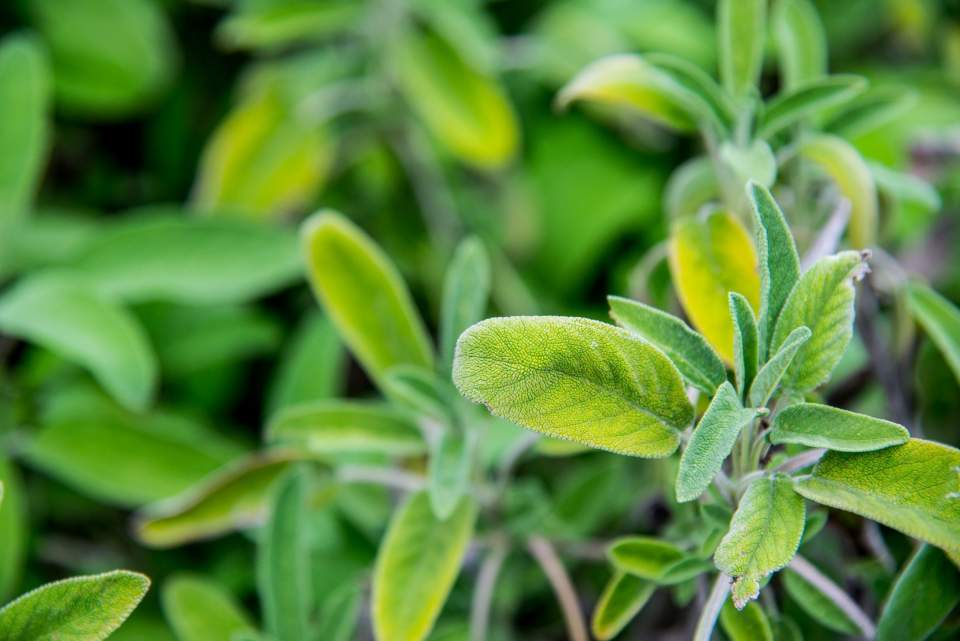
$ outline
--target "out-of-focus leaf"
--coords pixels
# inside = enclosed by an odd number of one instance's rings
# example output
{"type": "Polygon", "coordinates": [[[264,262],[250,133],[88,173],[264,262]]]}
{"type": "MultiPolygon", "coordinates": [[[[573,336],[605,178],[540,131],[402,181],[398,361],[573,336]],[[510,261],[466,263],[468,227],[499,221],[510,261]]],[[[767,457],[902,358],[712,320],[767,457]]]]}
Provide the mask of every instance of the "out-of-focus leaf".
{"type": "Polygon", "coordinates": [[[280,363],[272,378],[268,399],[268,413],[272,415],[283,408],[308,402],[335,397],[342,388],[345,365],[344,350],[335,327],[327,318],[316,313],[307,317],[297,330],[281,358],[280,363]]]}
{"type": "Polygon", "coordinates": [[[412,7],[419,15],[435,32],[454,48],[468,66],[479,71],[487,73],[495,70],[499,56],[497,26],[488,12],[484,11],[482,5],[471,2],[450,2],[446,0],[413,0],[412,7]]]}
{"type": "Polygon", "coordinates": [[[734,369],[737,388],[742,398],[746,397],[746,393],[757,373],[759,354],[759,337],[756,319],[754,312],[749,303],[743,296],[735,292],[731,292],[729,296],[731,316],[734,322],[734,369]]]}
{"type": "Polygon", "coordinates": [[[667,183],[664,198],[664,207],[670,220],[675,220],[696,214],[703,207],[718,198],[720,190],[713,161],[708,157],[701,156],[685,162],[672,173],[667,183]]]}
{"type": "Polygon", "coordinates": [[[908,299],[911,312],[943,355],[960,382],[960,311],[948,300],[929,287],[919,283],[913,283],[908,286],[908,299]]]}
{"type": "Polygon", "coordinates": [[[438,520],[446,520],[454,511],[462,498],[469,490],[476,444],[476,438],[473,432],[453,429],[447,429],[438,438],[430,457],[428,475],[428,492],[432,509],[438,520]]]}
{"type": "Polygon", "coordinates": [[[734,127],[734,109],[727,96],[715,81],[700,67],[682,58],[667,54],[657,53],[651,53],[644,56],[646,61],[669,75],[679,84],[693,94],[703,104],[696,109],[700,119],[707,117],[720,127],[720,132],[727,132],[734,127]]]}
{"type": "Polygon", "coordinates": [[[350,641],[355,638],[355,634],[359,619],[364,593],[360,587],[350,584],[341,586],[330,595],[324,603],[319,614],[319,623],[314,638],[320,641],[350,641]]]}
{"type": "Polygon", "coordinates": [[[38,274],[20,281],[0,298],[0,330],[40,345],[68,360],[89,369],[96,379],[118,400],[130,408],[141,409],[147,406],[153,394],[157,371],[155,356],[139,323],[127,310],[114,304],[81,282],[54,274],[38,274]]]}
{"type": "Polygon", "coordinates": [[[0,257],[0,274],[19,273],[65,263],[78,257],[96,238],[101,232],[102,226],[91,212],[54,209],[41,210],[35,215],[22,221],[17,225],[15,234],[7,234],[0,242],[3,253],[0,257]]]}
{"type": "Polygon", "coordinates": [[[456,342],[460,334],[470,325],[483,319],[486,311],[489,296],[491,273],[490,260],[482,243],[476,236],[465,240],[460,244],[447,270],[444,284],[440,328],[441,361],[444,367],[450,367],[452,363],[456,342]]]}
{"type": "Polygon", "coordinates": [[[390,260],[374,242],[357,227],[338,214],[324,212],[309,219],[302,228],[303,245],[311,284],[316,295],[339,330],[345,342],[370,376],[379,382],[391,367],[408,364],[433,369],[433,351],[426,330],[403,280],[390,260]]]}
{"type": "Polygon", "coordinates": [[[733,362],[733,326],[729,311],[728,295],[733,290],[745,296],[755,311],[760,307],[760,282],[757,271],[757,259],[753,244],[747,232],[735,217],[723,211],[715,211],[704,219],[692,218],[678,221],[675,225],[670,242],[670,267],[677,292],[692,323],[727,362],[733,362]]]}
{"type": "Polygon", "coordinates": [[[850,75],[834,75],[805,82],[773,98],[765,108],[760,126],[759,135],[768,138],[814,114],[852,99],[866,89],[866,82],[862,77],[850,75]]]}
{"type": "MultiPolygon", "coordinates": [[[[755,182],[767,187],[771,187],[776,180],[778,169],[777,160],[769,143],[762,139],[757,138],[748,145],[742,145],[731,142],[725,142],[720,145],[718,156],[720,161],[718,164],[721,183],[729,185],[739,185],[755,182]]],[[[732,195],[736,197],[739,210],[742,196],[734,190],[732,195]]]]}
{"type": "Polygon", "coordinates": [[[875,129],[904,113],[916,102],[917,98],[909,89],[887,87],[873,89],[844,107],[824,124],[823,131],[849,139],[875,129]]]}
{"type": "Polygon", "coordinates": [[[352,29],[360,13],[360,6],[348,0],[327,0],[320,2],[309,0],[246,0],[236,3],[236,9],[217,26],[216,36],[221,43],[232,48],[269,50],[327,38],[339,31],[352,29]]]}
{"type": "Polygon", "coordinates": [[[0,456],[0,519],[0,602],[5,602],[15,589],[21,576],[25,559],[28,529],[27,496],[18,470],[13,463],[4,456],[0,456]]]}
{"type": "Polygon", "coordinates": [[[98,575],[72,578],[47,584],[20,597],[0,610],[0,628],[3,632],[4,641],[102,641],[121,625],[143,598],[150,586],[150,581],[145,575],[119,570],[98,575]]]}
{"type": "Polygon", "coordinates": [[[390,369],[383,381],[382,387],[387,398],[400,407],[412,412],[420,420],[428,419],[442,426],[452,425],[457,420],[450,404],[458,402],[455,390],[448,381],[429,370],[411,365],[402,365],[390,369]]]}
{"type": "Polygon", "coordinates": [[[774,641],[773,632],[769,621],[761,606],[754,602],[750,602],[741,610],[737,610],[732,601],[727,599],[720,613],[720,622],[725,635],[732,641],[774,641]]]}
{"type": "Polygon", "coordinates": [[[717,6],[718,42],[720,65],[720,75],[725,88],[733,95],[739,98],[744,96],[757,84],[762,67],[766,36],[766,0],[720,0],[717,6]]]}
{"type": "Polygon", "coordinates": [[[165,617],[175,632],[178,641],[234,641],[237,633],[254,630],[250,620],[240,608],[231,595],[216,583],[201,577],[187,574],[176,574],[165,582],[162,592],[161,600],[165,617]]]}
{"type": "Polygon", "coordinates": [[[70,113],[97,120],[129,116],[154,100],[169,84],[173,77],[176,55],[172,33],[160,5],[150,0],[36,0],[28,4],[29,14],[51,53],[55,97],[59,107],[70,113]]]}
{"type": "Polygon", "coordinates": [[[712,565],[709,561],[689,555],[671,543],[650,537],[635,536],[618,539],[611,544],[607,553],[612,563],[619,569],[634,576],[662,585],[674,585],[688,580],[710,569],[712,565]]]}
{"type": "Polygon", "coordinates": [[[594,637],[599,641],[607,641],[615,637],[633,618],[642,609],[654,592],[656,584],[622,572],[616,572],[608,582],[593,612],[591,627],[594,637]]]}
{"type": "Polygon", "coordinates": [[[750,404],[754,407],[764,407],[775,392],[784,374],[790,366],[797,352],[808,341],[812,335],[811,331],[804,325],[793,330],[784,342],[759,371],[750,388],[748,396],[750,404]]]}
{"type": "Polygon", "coordinates": [[[942,200],[939,193],[935,187],[925,180],[910,173],[902,172],[891,169],[879,163],[868,161],[868,165],[880,193],[894,201],[895,205],[909,205],[917,207],[926,213],[932,214],[938,212],[942,206],[942,200]]]}
{"type": "Polygon", "coordinates": [[[787,593],[800,607],[803,611],[820,624],[834,631],[849,635],[857,634],[860,630],[859,626],[853,621],[828,597],[798,574],[788,568],[782,574],[783,584],[787,593]]]}
{"type": "Polygon", "coordinates": [[[640,457],[664,457],[674,452],[679,444],[679,433],[694,417],[677,369],[659,350],[621,329],[592,320],[562,317],[512,317],[486,320],[465,331],[458,343],[452,378],[462,393],[473,401],[484,403],[494,414],[550,436],[571,440],[597,448],[640,457]]]}
{"type": "Polygon", "coordinates": [[[960,572],[940,549],[924,544],[918,549],[897,579],[884,605],[877,627],[876,641],[922,641],[938,628],[943,621],[960,601],[960,572]]]}
{"type": "Polygon", "coordinates": [[[460,570],[460,566],[474,528],[477,509],[471,497],[465,497],[450,517],[443,522],[434,516],[427,493],[422,492],[412,496],[396,512],[380,548],[373,577],[372,614],[375,636],[381,641],[422,641],[430,632],[460,570]]]}
{"type": "Polygon", "coordinates": [[[770,21],[778,57],[783,85],[788,91],[823,76],[827,69],[827,42],[825,33],[816,8],[810,0],[775,0],[770,21]]]}
{"type": "Polygon", "coordinates": [[[810,403],[798,403],[777,413],[768,437],[773,444],[794,443],[812,447],[821,447],[838,451],[857,452],[870,451],[905,443],[909,440],[909,432],[901,425],[888,421],[825,405],[810,403]]]}

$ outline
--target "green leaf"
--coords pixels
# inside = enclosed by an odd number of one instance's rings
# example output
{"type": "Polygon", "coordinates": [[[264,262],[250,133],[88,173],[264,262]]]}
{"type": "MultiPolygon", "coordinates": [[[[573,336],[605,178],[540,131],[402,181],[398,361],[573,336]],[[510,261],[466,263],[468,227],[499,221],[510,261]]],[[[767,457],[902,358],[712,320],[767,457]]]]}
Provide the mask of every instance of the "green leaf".
{"type": "Polygon", "coordinates": [[[910,109],[917,101],[917,95],[905,87],[881,87],[869,91],[843,108],[823,125],[822,130],[828,133],[850,139],[876,129],[900,116],[910,109]]]}
{"type": "Polygon", "coordinates": [[[438,519],[445,520],[453,513],[462,498],[469,491],[477,440],[473,432],[465,432],[459,429],[446,429],[440,435],[432,450],[428,467],[428,490],[431,506],[438,519]]]}
{"type": "Polygon", "coordinates": [[[956,377],[960,382],[960,310],[945,298],[929,287],[919,283],[910,283],[907,288],[909,307],[914,317],[943,355],[956,377]]]}
{"type": "Polygon", "coordinates": [[[772,397],[784,374],[790,366],[797,352],[812,337],[812,332],[805,326],[800,326],[793,330],[777,351],[760,370],[751,385],[748,397],[750,404],[754,407],[765,407],[768,401],[772,397]]]}
{"type": "Polygon", "coordinates": [[[866,89],[867,83],[862,77],[851,75],[834,75],[806,82],[778,95],[769,102],[764,110],[759,129],[759,136],[766,138],[770,138],[787,128],[817,113],[848,101],[860,94],[866,89]]]}
{"type": "Polygon", "coordinates": [[[242,632],[253,632],[253,627],[248,618],[231,595],[218,584],[202,577],[188,574],[176,574],[165,582],[161,597],[161,601],[165,617],[174,631],[179,641],[235,641],[235,635],[242,632]]]}
{"type": "Polygon", "coordinates": [[[720,612],[720,624],[726,636],[731,641],[774,641],[773,632],[769,620],[761,607],[755,602],[750,602],[741,610],[736,609],[731,600],[727,600],[720,612]]]}
{"type": "Polygon", "coordinates": [[[140,325],[127,311],[104,298],[80,282],[53,274],[38,274],[20,281],[0,298],[0,330],[35,343],[90,370],[94,376],[118,401],[133,409],[142,409],[148,405],[154,390],[157,375],[155,357],[140,325]]]}
{"type": "Polygon", "coordinates": [[[150,581],[145,575],[119,570],[103,574],[72,578],[47,584],[20,597],[0,610],[0,627],[5,641],[102,641],[118,628],[136,607],[149,589],[150,581]]]}
{"type": "Polygon", "coordinates": [[[665,53],[650,53],[643,56],[645,60],[670,76],[676,82],[691,93],[703,104],[697,110],[701,117],[708,116],[720,127],[721,132],[726,132],[732,129],[735,123],[734,108],[720,86],[699,66],[683,58],[665,53]]]}
{"type": "Polygon", "coordinates": [[[619,325],[652,343],[667,355],[688,382],[705,393],[712,395],[718,386],[726,380],[726,369],[720,358],[701,335],[688,327],[682,320],[653,307],[621,297],[609,296],[608,300],[613,318],[619,325]]]}
{"type": "Polygon", "coordinates": [[[263,610],[266,630],[275,641],[301,641],[306,639],[310,618],[311,597],[307,508],[307,478],[304,470],[293,468],[278,485],[271,505],[269,518],[262,531],[258,548],[257,567],[258,592],[263,610]]]}
{"type": "Polygon", "coordinates": [[[811,475],[797,480],[795,489],[806,498],[828,506],[850,511],[947,550],[955,549],[960,538],[960,475],[956,472],[960,463],[960,450],[941,444],[912,438],[906,444],[866,453],[828,452],[819,462],[811,475]]]}
{"type": "Polygon", "coordinates": [[[718,43],[720,63],[720,75],[724,86],[730,94],[739,98],[745,95],[757,85],[762,67],[766,34],[766,0],[720,0],[717,5],[718,43]]]}
{"type": "Polygon", "coordinates": [[[347,584],[339,586],[325,599],[318,617],[319,623],[314,638],[318,641],[350,641],[355,638],[364,595],[364,591],[360,586],[347,584]]]}
{"type": "Polygon", "coordinates": [[[960,572],[942,551],[929,545],[921,545],[898,577],[887,598],[877,626],[876,641],[922,641],[935,631],[960,601],[960,572]]]}
{"type": "Polygon", "coordinates": [[[838,451],[855,452],[871,451],[905,443],[909,440],[909,431],[899,424],[825,405],[810,403],[798,403],[785,409],[776,415],[768,438],[773,444],[793,443],[813,447],[820,447],[838,451]]]}
{"type": "Polygon", "coordinates": [[[445,368],[452,365],[456,342],[460,334],[472,324],[484,318],[489,298],[491,275],[490,261],[483,243],[477,237],[470,237],[460,243],[448,268],[445,276],[440,321],[441,362],[445,368]]]}
{"type": "Polygon", "coordinates": [[[827,39],[815,6],[810,0],[776,0],[772,9],[771,25],[779,61],[782,83],[788,90],[823,76],[827,69],[827,39]]]}
{"type": "Polygon", "coordinates": [[[803,611],[820,624],[834,631],[849,635],[859,634],[860,630],[859,626],[846,615],[832,600],[794,571],[788,568],[781,575],[787,593],[800,607],[803,611]]]}
{"type": "Polygon", "coordinates": [[[282,409],[312,401],[324,400],[338,395],[344,383],[345,364],[344,349],[336,329],[328,319],[317,312],[308,316],[300,325],[280,358],[279,364],[272,378],[268,398],[268,415],[272,415],[282,409]]]}
{"type": "Polygon", "coordinates": [[[267,432],[268,441],[282,445],[301,448],[305,451],[320,454],[343,452],[362,452],[406,456],[418,455],[426,451],[426,446],[418,429],[404,414],[382,404],[367,403],[359,401],[330,399],[306,403],[286,408],[270,420],[267,432]]]}
{"type": "Polygon", "coordinates": [[[734,364],[735,378],[741,397],[745,397],[746,393],[757,373],[759,354],[759,338],[756,318],[748,301],[741,295],[732,291],[729,295],[730,312],[733,319],[734,333],[734,364]]]}
{"type": "Polygon", "coordinates": [[[798,327],[805,326],[811,330],[811,338],[801,346],[781,380],[785,387],[801,392],[811,390],[826,382],[852,339],[855,295],[852,280],[860,275],[864,269],[865,255],[854,251],[847,251],[822,258],[803,274],[791,292],[777,321],[771,341],[771,349],[777,351],[785,344],[789,335],[798,327]]]}
{"type": "Polygon", "coordinates": [[[11,226],[27,216],[40,180],[42,168],[47,152],[49,129],[48,121],[50,82],[47,60],[41,44],[36,38],[20,35],[5,37],[0,44],[0,104],[5,105],[5,115],[0,124],[0,232],[6,245],[11,226]]]}
{"type": "Polygon", "coordinates": [[[233,5],[233,11],[217,25],[216,34],[217,40],[227,47],[270,51],[278,48],[323,40],[352,27],[360,17],[359,7],[348,0],[335,0],[321,3],[307,2],[300,0],[272,0],[265,2],[244,2],[233,5]]]}
{"type": "Polygon", "coordinates": [[[663,198],[664,202],[663,207],[671,221],[694,215],[707,205],[719,197],[720,189],[713,160],[705,156],[699,156],[685,162],[675,169],[668,180],[663,198]]]}
{"type": "Polygon", "coordinates": [[[681,456],[675,487],[677,500],[681,502],[691,501],[699,497],[709,486],[722,467],[724,461],[730,454],[742,429],[756,417],[757,411],[753,409],[744,409],[736,390],[729,382],[725,382],[718,390],[693,433],[681,456]]]}
{"type": "Polygon", "coordinates": [[[800,262],[792,234],[783,213],[767,188],[752,181],[746,186],[753,213],[760,268],[760,311],[759,315],[760,359],[765,360],[776,323],[784,304],[800,276],[800,262]]]}
{"type": "Polygon", "coordinates": [[[417,365],[429,369],[433,369],[433,351],[421,319],[417,312],[410,294],[395,267],[374,241],[353,224],[338,214],[326,211],[310,218],[301,228],[309,278],[316,295],[339,330],[345,342],[370,376],[379,382],[389,368],[403,364],[417,365]]]}
{"type": "Polygon", "coordinates": [[[674,452],[679,444],[679,432],[687,426],[694,416],[678,372],[666,356],[649,344],[616,327],[586,319],[559,317],[515,317],[485,320],[468,329],[458,341],[453,377],[459,391],[472,400],[483,403],[496,415],[544,434],[623,454],[645,457],[665,457],[674,452]]]}
{"type": "Polygon", "coordinates": [[[606,585],[594,610],[591,622],[591,629],[594,637],[599,641],[608,641],[618,635],[643,607],[649,600],[656,588],[656,584],[644,580],[627,573],[618,572],[611,577],[606,585]]]}
{"type": "Polygon", "coordinates": [[[451,405],[458,397],[452,385],[432,371],[416,366],[402,365],[390,369],[384,378],[381,386],[387,398],[398,406],[411,412],[417,417],[418,421],[429,420],[441,426],[453,426],[456,421],[451,405]]]}
{"type": "Polygon", "coordinates": [[[709,561],[690,555],[671,543],[651,537],[635,536],[619,539],[613,542],[607,550],[607,554],[611,562],[616,568],[636,577],[662,585],[673,585],[687,581],[711,569],[712,565],[709,561]]]}
{"type": "Polygon", "coordinates": [[[0,454],[0,602],[5,602],[13,592],[20,580],[26,556],[28,531],[27,496],[19,471],[12,461],[0,454]]]}
{"type": "Polygon", "coordinates": [[[409,498],[396,512],[380,548],[373,577],[372,613],[375,636],[380,641],[422,641],[430,632],[459,572],[462,560],[473,532],[477,506],[466,496],[448,520],[441,521],[434,516],[427,494],[422,492],[409,498]]]}
{"type": "Polygon", "coordinates": [[[791,479],[781,474],[753,481],[742,498],[731,522],[730,529],[719,544],[714,559],[718,569],[735,578],[732,588],[732,598],[737,608],[742,610],[746,603],[758,596],[761,582],[770,574],[786,566],[796,553],[803,533],[805,508],[803,498],[794,491],[791,479]]]}

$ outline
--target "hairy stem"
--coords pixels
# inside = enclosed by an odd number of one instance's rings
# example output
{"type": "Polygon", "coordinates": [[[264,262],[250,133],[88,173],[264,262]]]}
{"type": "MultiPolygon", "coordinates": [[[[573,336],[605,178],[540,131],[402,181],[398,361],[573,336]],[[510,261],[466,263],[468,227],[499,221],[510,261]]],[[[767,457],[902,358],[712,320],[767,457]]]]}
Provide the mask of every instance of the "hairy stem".
{"type": "Polygon", "coordinates": [[[555,593],[563,613],[570,641],[589,641],[586,624],[579,603],[575,589],[567,573],[552,544],[542,536],[531,536],[527,542],[528,550],[541,566],[555,593]]]}
{"type": "Polygon", "coordinates": [[[488,632],[490,614],[496,582],[505,559],[509,551],[509,545],[506,537],[497,537],[493,542],[479,569],[471,605],[470,624],[470,641],[486,641],[488,632]]]}
{"type": "Polygon", "coordinates": [[[831,600],[835,605],[843,611],[846,616],[858,626],[867,639],[873,639],[876,631],[875,625],[862,609],[838,586],[834,582],[824,575],[813,565],[801,556],[797,554],[790,563],[789,567],[831,600]]]}
{"type": "Polygon", "coordinates": [[[708,598],[701,612],[692,641],[710,641],[719,614],[730,592],[731,579],[727,574],[719,573],[714,583],[708,598]]]}

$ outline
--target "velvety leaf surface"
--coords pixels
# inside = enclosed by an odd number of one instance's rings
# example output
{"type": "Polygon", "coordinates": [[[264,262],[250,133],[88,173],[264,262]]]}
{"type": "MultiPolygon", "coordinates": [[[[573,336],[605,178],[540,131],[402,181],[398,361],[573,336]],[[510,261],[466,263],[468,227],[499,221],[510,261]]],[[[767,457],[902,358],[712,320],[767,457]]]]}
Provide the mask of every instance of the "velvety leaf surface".
{"type": "Polygon", "coordinates": [[[887,599],[877,625],[876,641],[922,641],[938,628],[943,621],[960,601],[960,572],[942,551],[935,547],[925,544],[920,546],[898,577],[887,599]]]}
{"type": "Polygon", "coordinates": [[[491,270],[490,261],[482,241],[474,236],[461,242],[456,251],[445,275],[440,322],[440,339],[442,362],[445,368],[452,365],[456,342],[462,332],[485,316],[491,283],[491,270]]]}
{"type": "Polygon", "coordinates": [[[960,381],[960,310],[949,301],[929,287],[916,283],[908,285],[908,301],[913,315],[942,353],[959,381],[960,381]]]}
{"type": "Polygon", "coordinates": [[[615,637],[631,621],[647,602],[656,588],[656,584],[644,580],[626,573],[618,572],[607,583],[593,612],[591,623],[591,629],[594,637],[599,641],[607,641],[615,637]]]}
{"type": "Polygon", "coordinates": [[[717,6],[718,46],[720,58],[720,75],[725,88],[733,95],[739,97],[755,86],[759,79],[765,47],[767,2],[763,0],[720,0],[717,6]]]}
{"type": "Polygon", "coordinates": [[[849,452],[864,452],[906,443],[909,439],[909,430],[898,424],[826,405],[810,403],[798,403],[785,409],[776,415],[768,439],[775,444],[792,443],[849,452]]]}
{"type": "Polygon", "coordinates": [[[769,621],[761,606],[754,602],[748,603],[742,610],[738,610],[731,600],[726,600],[720,614],[720,623],[725,635],[732,641],[774,641],[773,632],[769,621]]]}
{"type": "Polygon", "coordinates": [[[757,373],[759,354],[759,337],[756,319],[753,311],[748,301],[741,295],[732,291],[729,296],[730,313],[733,319],[734,337],[734,369],[737,388],[741,396],[745,396],[748,389],[757,373]]]}
{"type": "Polygon", "coordinates": [[[805,326],[800,326],[793,330],[775,353],[769,359],[760,370],[751,385],[748,397],[750,404],[754,407],[764,407],[776,390],[784,374],[790,366],[798,351],[812,337],[812,332],[805,326]]]}
{"type": "Polygon", "coordinates": [[[233,597],[218,584],[202,577],[188,574],[177,574],[166,581],[162,590],[161,601],[165,617],[174,631],[179,641],[235,641],[235,634],[254,630],[252,625],[233,597]]]}

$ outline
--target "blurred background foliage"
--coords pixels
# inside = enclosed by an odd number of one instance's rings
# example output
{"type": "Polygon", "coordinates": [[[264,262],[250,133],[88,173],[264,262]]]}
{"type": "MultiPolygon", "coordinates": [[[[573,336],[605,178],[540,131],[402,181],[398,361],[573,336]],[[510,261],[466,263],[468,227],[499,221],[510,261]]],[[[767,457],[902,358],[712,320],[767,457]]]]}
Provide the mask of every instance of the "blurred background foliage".
{"type": "MultiPolygon", "coordinates": [[[[493,314],[564,313],[604,317],[606,293],[631,294],[679,310],[662,256],[667,178],[699,145],[645,121],[553,107],[557,91],[588,63],[609,52],[669,52],[716,73],[713,2],[693,0],[197,0],[15,0],[0,4],[0,272],[6,284],[0,317],[3,326],[0,476],[11,489],[0,512],[0,600],[56,577],[125,565],[144,570],[159,581],[182,569],[206,576],[256,611],[250,537],[241,534],[162,552],[139,546],[130,536],[129,511],[177,494],[258,444],[264,418],[299,401],[371,394],[371,383],[348,357],[304,284],[295,229],[302,217],[324,206],[340,210],[377,240],[398,265],[429,325],[438,315],[444,268],[462,236],[479,236],[492,256],[493,314]],[[51,270],[93,277],[98,290],[70,289],[39,277],[51,270]],[[85,333],[81,344],[62,338],[73,330],[85,333]]],[[[960,3],[949,0],[824,0],[816,3],[826,29],[832,71],[859,73],[871,80],[870,96],[903,95],[910,103],[879,127],[864,126],[851,140],[866,158],[935,184],[943,208],[910,187],[881,191],[881,246],[952,299],[960,301],[960,240],[960,3]]],[[[566,459],[533,459],[511,495],[510,528],[544,531],[566,544],[586,595],[595,598],[605,577],[590,541],[600,533],[662,528],[663,500],[652,495],[659,466],[590,452],[566,459]]],[[[323,558],[313,579],[318,597],[337,597],[336,588],[367,571],[390,510],[390,496],[374,485],[340,487],[316,515],[314,553],[323,558]]],[[[550,590],[531,561],[519,558],[503,568],[492,639],[549,639],[561,634],[550,590]]],[[[960,390],[941,354],[924,340],[915,359],[920,420],[930,438],[959,445],[960,390]]],[[[112,639],[162,641],[174,639],[156,593],[112,639]]],[[[460,639],[471,592],[457,588],[433,639],[460,639]]],[[[672,608],[666,602],[641,614],[639,629],[670,629],[672,608]]],[[[827,533],[820,561],[850,552],[848,539],[827,533]]],[[[883,391],[875,384],[858,391],[857,405],[883,407],[883,391]]],[[[866,362],[863,345],[855,345],[842,366],[851,379],[866,362]]],[[[863,563],[863,583],[890,581],[874,561],[863,563]]],[[[809,640],[834,637],[798,614],[809,640]]],[[[774,93],[778,80],[768,69],[763,93],[774,93]]],[[[907,541],[890,535],[890,546],[902,557],[907,541]]],[[[675,604],[694,598],[677,590],[675,604]]]]}

